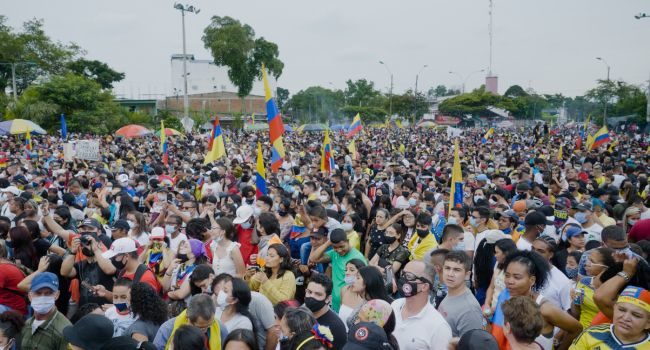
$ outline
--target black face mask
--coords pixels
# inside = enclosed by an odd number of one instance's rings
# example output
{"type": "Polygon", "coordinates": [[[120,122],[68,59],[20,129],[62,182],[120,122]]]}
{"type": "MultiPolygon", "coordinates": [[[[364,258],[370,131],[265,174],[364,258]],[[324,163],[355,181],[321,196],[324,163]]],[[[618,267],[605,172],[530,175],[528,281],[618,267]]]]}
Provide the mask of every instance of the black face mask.
{"type": "Polygon", "coordinates": [[[406,191],[402,191],[402,195],[405,199],[406,198],[409,196],[410,192],[406,191]]]}
{"type": "Polygon", "coordinates": [[[322,309],[326,304],[325,300],[318,300],[312,297],[305,297],[304,302],[305,302],[305,306],[311,311],[315,313],[322,309]]]}
{"type": "Polygon", "coordinates": [[[428,233],[429,234],[431,233],[427,230],[416,229],[416,231],[417,235],[421,238],[423,238],[427,237],[428,233]]]}
{"type": "Polygon", "coordinates": [[[111,258],[111,260],[114,267],[119,271],[120,271],[125,268],[125,263],[122,261],[117,261],[116,257],[111,258]]]}
{"type": "Polygon", "coordinates": [[[177,254],[177,258],[182,262],[180,263],[183,263],[189,260],[188,255],[186,254],[179,254],[181,253],[177,254]]]}
{"type": "Polygon", "coordinates": [[[391,244],[395,242],[397,239],[396,237],[386,236],[384,238],[384,242],[387,244],[391,244]]]}
{"type": "Polygon", "coordinates": [[[574,186],[569,186],[568,189],[571,194],[573,192],[576,191],[577,188],[574,186]]]}
{"type": "Polygon", "coordinates": [[[418,294],[418,283],[414,281],[408,281],[404,278],[400,278],[397,282],[398,289],[402,294],[405,297],[410,297],[414,296],[418,294]]]}
{"type": "Polygon", "coordinates": [[[281,217],[284,217],[288,215],[288,212],[286,211],[279,210],[278,213],[281,217]]]}
{"type": "Polygon", "coordinates": [[[87,247],[83,247],[82,250],[82,254],[86,256],[87,257],[94,257],[94,251],[87,247]]]}

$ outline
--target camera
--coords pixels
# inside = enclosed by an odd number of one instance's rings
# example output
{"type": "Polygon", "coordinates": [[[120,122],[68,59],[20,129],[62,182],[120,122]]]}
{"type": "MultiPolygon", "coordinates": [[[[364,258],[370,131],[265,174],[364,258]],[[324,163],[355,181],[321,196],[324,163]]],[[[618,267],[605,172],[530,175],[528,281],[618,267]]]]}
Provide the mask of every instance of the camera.
{"type": "Polygon", "coordinates": [[[89,237],[84,235],[80,237],[80,243],[83,245],[89,245],[91,242],[89,238],[89,237]]]}

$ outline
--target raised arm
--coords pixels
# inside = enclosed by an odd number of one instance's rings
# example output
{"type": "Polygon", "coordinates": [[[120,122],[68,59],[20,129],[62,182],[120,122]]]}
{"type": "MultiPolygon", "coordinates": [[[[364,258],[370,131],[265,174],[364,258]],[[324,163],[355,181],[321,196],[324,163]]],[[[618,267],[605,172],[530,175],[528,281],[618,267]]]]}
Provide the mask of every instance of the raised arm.
{"type": "Polygon", "coordinates": [[[324,254],[327,249],[331,246],[331,243],[328,239],[325,243],[316,249],[312,249],[309,256],[309,261],[313,263],[328,263],[331,261],[330,257],[326,254],[324,254]]]}

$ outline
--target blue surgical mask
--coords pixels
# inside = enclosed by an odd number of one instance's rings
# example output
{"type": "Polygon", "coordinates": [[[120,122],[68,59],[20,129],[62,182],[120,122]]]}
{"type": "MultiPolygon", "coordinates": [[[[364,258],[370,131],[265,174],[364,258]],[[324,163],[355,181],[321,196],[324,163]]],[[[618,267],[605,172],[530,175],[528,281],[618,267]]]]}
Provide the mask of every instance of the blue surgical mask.
{"type": "Polygon", "coordinates": [[[409,198],[408,202],[409,204],[409,206],[413,207],[417,204],[417,200],[413,198],[409,198]]]}
{"type": "Polygon", "coordinates": [[[457,251],[462,251],[466,250],[465,246],[465,242],[464,241],[460,241],[451,249],[457,251]]]}
{"type": "Polygon", "coordinates": [[[583,224],[587,222],[588,221],[586,213],[582,212],[579,212],[575,214],[574,218],[581,224],[583,224]]]}
{"type": "Polygon", "coordinates": [[[454,217],[448,217],[447,220],[447,224],[457,224],[457,219],[454,217]]]}
{"type": "Polygon", "coordinates": [[[567,277],[570,279],[573,279],[578,275],[579,267],[576,267],[572,268],[566,267],[565,269],[567,277]]]}
{"type": "Polygon", "coordinates": [[[476,222],[476,218],[472,217],[470,217],[470,225],[473,227],[477,227],[478,225],[477,220],[476,222]]]}
{"type": "Polygon", "coordinates": [[[244,222],[246,223],[242,223],[241,226],[244,229],[250,229],[251,227],[251,223],[249,222],[244,222]]]}

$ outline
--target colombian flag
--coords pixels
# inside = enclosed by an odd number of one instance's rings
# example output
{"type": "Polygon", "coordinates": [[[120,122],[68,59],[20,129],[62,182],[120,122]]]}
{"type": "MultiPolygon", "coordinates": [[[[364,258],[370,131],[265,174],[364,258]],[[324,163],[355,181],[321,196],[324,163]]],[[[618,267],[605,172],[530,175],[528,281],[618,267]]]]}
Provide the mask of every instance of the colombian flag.
{"type": "Polygon", "coordinates": [[[332,156],[332,150],[330,142],[328,130],[326,128],[323,143],[322,151],[321,164],[320,171],[326,171],[330,173],[334,170],[335,166],[334,164],[334,160],[332,156]]]}
{"type": "Polygon", "coordinates": [[[452,208],[458,207],[462,207],[463,203],[463,188],[462,175],[459,156],[459,146],[457,138],[454,145],[454,161],[452,171],[452,180],[450,192],[449,208],[450,212],[452,208]]]}
{"type": "Polygon", "coordinates": [[[348,138],[353,136],[360,132],[363,128],[361,122],[360,115],[358,112],[354,118],[353,118],[352,122],[349,127],[348,130],[347,136],[348,138]]]}
{"type": "Polygon", "coordinates": [[[25,135],[25,145],[27,150],[30,151],[33,149],[33,146],[31,138],[31,131],[28,129],[25,135]]]}
{"type": "Polygon", "coordinates": [[[275,173],[279,170],[283,162],[283,158],[285,157],[285,150],[283,144],[283,134],[285,130],[283,124],[277,105],[272,96],[272,93],[264,64],[262,64],[262,69],[263,81],[265,92],[265,97],[267,112],[267,121],[269,125],[269,129],[271,146],[271,171],[275,173]]]}
{"type": "Polygon", "coordinates": [[[211,137],[208,146],[208,151],[204,160],[204,164],[208,164],[224,156],[225,156],[225,147],[222,132],[219,121],[218,116],[215,116],[215,120],[211,134],[211,137]]]}
{"type": "Polygon", "coordinates": [[[162,154],[162,157],[163,163],[166,167],[168,164],[168,146],[166,138],[166,134],[164,126],[164,121],[161,120],[160,142],[160,150],[162,154]]]}
{"type": "Polygon", "coordinates": [[[494,132],[494,128],[490,128],[481,140],[482,143],[485,144],[487,143],[487,141],[491,136],[494,132]]]}
{"type": "Polygon", "coordinates": [[[603,126],[594,136],[593,142],[590,149],[592,150],[596,149],[600,146],[605,144],[611,140],[608,130],[606,126],[603,126]]]}
{"type": "Polygon", "coordinates": [[[257,153],[256,176],[256,199],[263,195],[267,195],[267,187],[265,175],[265,169],[263,157],[262,150],[260,142],[257,142],[257,153]]]}
{"type": "Polygon", "coordinates": [[[491,320],[492,324],[491,332],[498,344],[500,349],[510,349],[509,343],[505,335],[504,329],[505,321],[503,313],[501,307],[504,301],[508,300],[510,297],[509,291],[506,289],[501,292],[502,293],[498,296],[497,307],[493,315],[491,320]]]}

